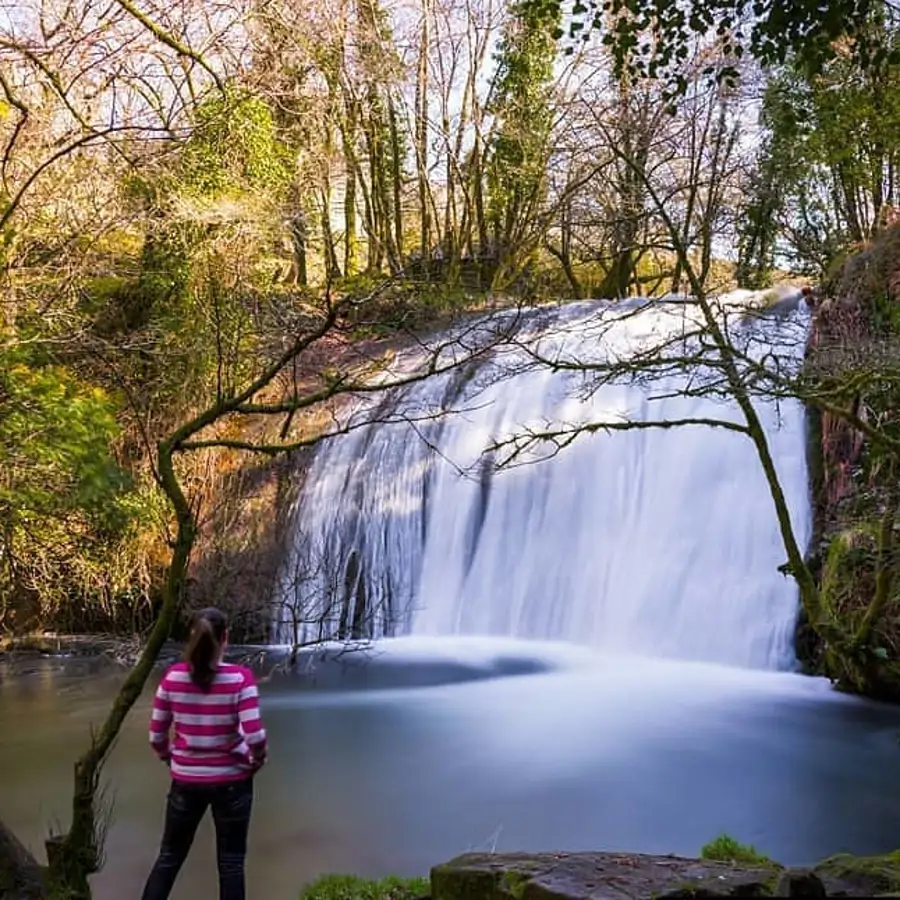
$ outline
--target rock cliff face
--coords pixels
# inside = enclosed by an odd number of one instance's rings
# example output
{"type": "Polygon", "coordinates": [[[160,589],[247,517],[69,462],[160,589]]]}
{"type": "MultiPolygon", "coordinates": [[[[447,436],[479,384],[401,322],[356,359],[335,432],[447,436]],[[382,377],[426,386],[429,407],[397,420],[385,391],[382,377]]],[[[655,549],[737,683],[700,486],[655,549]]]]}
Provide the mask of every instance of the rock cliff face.
{"type": "MultiPolygon", "coordinates": [[[[814,313],[807,355],[808,374],[833,382],[846,381],[845,406],[864,421],[881,410],[872,408],[873,393],[859,376],[872,372],[880,363],[889,362],[900,347],[900,226],[887,229],[871,246],[848,258],[835,278],[824,288],[822,300],[814,304],[814,313]]],[[[855,477],[866,445],[862,434],[845,420],[829,411],[821,414],[822,496],[826,529],[840,513],[841,503],[865,485],[855,477]]]]}
{"type": "Polygon", "coordinates": [[[834,679],[841,687],[883,699],[900,700],[900,620],[895,613],[898,602],[895,573],[900,567],[893,538],[897,515],[898,455],[864,434],[870,424],[889,436],[900,421],[900,227],[886,229],[870,246],[849,257],[815,303],[805,371],[815,389],[824,391],[831,408],[813,413],[810,452],[815,517],[814,544],[810,552],[819,577],[824,610],[833,632],[843,637],[825,647],[801,630],[800,653],[809,667],[834,679]]]}

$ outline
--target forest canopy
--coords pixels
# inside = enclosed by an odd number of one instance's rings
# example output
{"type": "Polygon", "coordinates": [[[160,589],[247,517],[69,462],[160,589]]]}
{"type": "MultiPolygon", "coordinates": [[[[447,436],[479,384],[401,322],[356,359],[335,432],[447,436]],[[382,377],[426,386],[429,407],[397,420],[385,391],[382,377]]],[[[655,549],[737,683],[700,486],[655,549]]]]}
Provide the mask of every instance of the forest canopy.
{"type": "MultiPolygon", "coordinates": [[[[590,40],[589,28],[602,30],[604,42],[612,48],[618,65],[653,77],[663,73],[689,56],[693,44],[699,39],[711,37],[722,41],[725,52],[739,58],[748,52],[763,66],[781,65],[790,57],[799,60],[808,71],[817,72],[834,53],[834,42],[842,38],[852,39],[857,60],[864,66],[883,64],[897,60],[867,30],[867,24],[873,16],[887,18],[897,11],[888,0],[695,0],[689,4],[657,0],[574,0],[568,36],[581,35],[583,40],[590,40]]],[[[554,0],[535,0],[535,2],[552,4],[554,0]]]]}
{"type": "MultiPolygon", "coordinates": [[[[684,291],[689,283],[675,246],[685,249],[704,288],[766,287],[783,276],[821,279],[894,216],[900,115],[893,6],[860,0],[668,3],[656,0],[560,3],[553,0],[224,0],[170,4],[129,0],[22,0],[0,11],[0,629],[130,627],[151,615],[172,527],[153,464],[154,446],[173,426],[236,386],[257,361],[275,353],[287,334],[321,314],[321,298],[362,296],[387,283],[375,312],[348,322],[341,341],[384,337],[478,305],[487,297],[619,297],[684,291]]],[[[203,509],[234,463],[199,458],[188,478],[203,509]]]]}

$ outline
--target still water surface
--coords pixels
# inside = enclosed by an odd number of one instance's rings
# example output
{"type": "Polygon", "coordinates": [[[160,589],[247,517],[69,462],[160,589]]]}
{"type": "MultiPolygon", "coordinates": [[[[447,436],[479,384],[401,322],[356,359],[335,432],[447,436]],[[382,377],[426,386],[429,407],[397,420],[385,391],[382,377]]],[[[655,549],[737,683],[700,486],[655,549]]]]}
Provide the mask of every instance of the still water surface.
{"type": "MultiPolygon", "coordinates": [[[[263,686],[263,710],[272,745],[271,761],[258,778],[248,871],[251,898],[294,899],[301,884],[327,871],[412,874],[469,849],[597,849],[696,854],[702,844],[724,830],[787,863],[804,864],[838,851],[879,852],[900,846],[900,710],[836,695],[823,682],[795,675],[583,653],[546,645],[454,640],[450,641],[397,641],[367,663],[372,674],[366,690],[310,690],[296,678],[277,678],[263,686]],[[470,679],[496,670],[545,669],[531,674],[470,679]],[[462,659],[462,668],[444,669],[432,664],[462,659]],[[446,678],[452,683],[414,686],[446,678]]],[[[49,823],[66,819],[72,757],[83,746],[90,722],[99,723],[117,683],[114,676],[66,671],[49,661],[27,676],[0,674],[0,816],[32,847],[39,847],[49,823]]],[[[146,746],[147,694],[131,716],[107,770],[116,801],[106,868],[95,880],[97,900],[125,900],[138,895],[157,845],[168,774],[146,746]]],[[[173,898],[194,900],[215,896],[212,828],[205,822],[173,898]]]]}

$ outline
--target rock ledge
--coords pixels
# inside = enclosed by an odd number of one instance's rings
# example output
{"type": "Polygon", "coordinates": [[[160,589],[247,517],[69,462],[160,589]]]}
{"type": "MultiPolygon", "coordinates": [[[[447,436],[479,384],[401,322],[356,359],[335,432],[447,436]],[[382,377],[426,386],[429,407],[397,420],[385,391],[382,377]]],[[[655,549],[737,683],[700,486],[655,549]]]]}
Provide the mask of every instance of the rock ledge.
{"type": "Polygon", "coordinates": [[[892,880],[861,865],[844,866],[840,858],[822,863],[814,869],[791,869],[774,864],[754,866],[667,856],[594,852],[586,853],[555,853],[465,854],[431,870],[431,900],[671,900],[675,898],[764,897],[823,897],[876,896],[897,889],[892,880]]]}

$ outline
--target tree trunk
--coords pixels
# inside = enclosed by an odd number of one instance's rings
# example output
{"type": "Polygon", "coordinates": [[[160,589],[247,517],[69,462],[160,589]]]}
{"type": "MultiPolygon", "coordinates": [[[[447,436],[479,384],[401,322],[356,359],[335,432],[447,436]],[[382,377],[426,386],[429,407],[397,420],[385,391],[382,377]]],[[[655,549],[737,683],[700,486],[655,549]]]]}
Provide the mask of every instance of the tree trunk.
{"type": "Polygon", "coordinates": [[[97,810],[97,792],[103,767],[127,715],[143,690],[159,654],[172,629],[184,590],[187,570],[196,532],[193,514],[175,474],[172,456],[177,447],[163,441],[158,447],[158,463],[161,486],[172,504],[178,525],[161,609],[138,661],[122,685],[103,724],[93,737],[88,749],[75,763],[71,824],[68,833],[52,837],[47,843],[49,882],[53,895],[72,900],[92,900],[88,877],[100,868],[105,830],[105,810],[97,810]]]}
{"type": "Polygon", "coordinates": [[[307,254],[307,232],[306,217],[302,211],[298,211],[292,218],[290,224],[292,255],[291,283],[297,285],[305,287],[308,283],[307,254]]]}
{"type": "Polygon", "coordinates": [[[821,596],[814,577],[797,542],[791,521],[790,512],[771,452],[767,436],[738,367],[735,349],[720,326],[704,292],[703,286],[690,263],[685,247],[678,245],[677,250],[689,279],[691,288],[700,305],[707,329],[720,354],[722,366],[730,392],[742,411],[750,438],[753,442],[774,504],[780,532],[788,560],[782,570],[793,577],[799,589],[803,608],[811,625],[822,633],[822,613],[821,596]]]}
{"type": "Polygon", "coordinates": [[[331,213],[332,195],[330,179],[326,174],[324,181],[324,186],[321,192],[320,205],[320,225],[322,234],[324,263],[326,279],[329,282],[341,277],[341,273],[333,234],[331,226],[331,213]]]}
{"type": "Polygon", "coordinates": [[[627,296],[634,279],[636,262],[633,246],[628,246],[615,254],[610,266],[596,292],[597,296],[608,299],[619,299],[627,296]]]}
{"type": "Polygon", "coordinates": [[[402,187],[403,177],[402,173],[403,153],[394,100],[389,96],[388,100],[389,126],[391,146],[391,170],[392,192],[393,221],[394,231],[393,239],[394,257],[394,271],[400,271],[403,266],[403,249],[404,245],[403,230],[402,187]]]}
{"type": "Polygon", "coordinates": [[[355,273],[358,267],[357,222],[356,173],[349,163],[346,168],[346,180],[344,204],[345,234],[344,275],[349,276],[355,273]]]}
{"type": "Polygon", "coordinates": [[[418,182],[420,229],[420,253],[424,266],[430,257],[431,245],[430,197],[430,189],[428,181],[428,117],[429,113],[428,94],[428,53],[430,41],[430,12],[428,0],[422,0],[422,17],[415,97],[415,129],[416,159],[418,182]]]}

